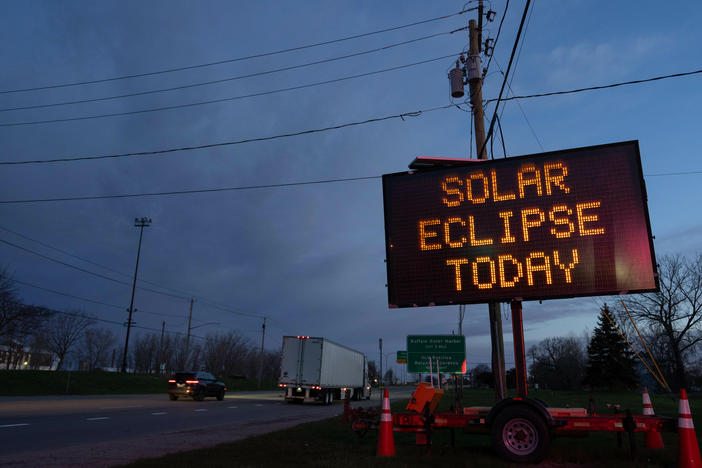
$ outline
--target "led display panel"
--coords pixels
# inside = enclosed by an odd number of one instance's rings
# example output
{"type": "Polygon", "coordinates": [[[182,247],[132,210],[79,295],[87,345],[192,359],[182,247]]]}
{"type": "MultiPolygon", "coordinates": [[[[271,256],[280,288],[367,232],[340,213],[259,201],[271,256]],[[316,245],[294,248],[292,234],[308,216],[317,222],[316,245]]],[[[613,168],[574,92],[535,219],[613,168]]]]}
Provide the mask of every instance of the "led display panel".
{"type": "Polygon", "coordinates": [[[638,145],[637,140],[505,159],[468,162],[463,166],[383,175],[389,307],[403,307],[486,302],[648,292],[659,290],[638,145]]]}

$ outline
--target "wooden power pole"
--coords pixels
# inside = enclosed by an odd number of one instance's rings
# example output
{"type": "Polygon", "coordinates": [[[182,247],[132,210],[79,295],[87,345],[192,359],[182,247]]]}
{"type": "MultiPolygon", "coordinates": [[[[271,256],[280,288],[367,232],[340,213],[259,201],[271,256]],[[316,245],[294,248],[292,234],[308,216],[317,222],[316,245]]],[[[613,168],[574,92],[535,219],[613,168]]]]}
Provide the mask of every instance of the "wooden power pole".
{"type": "MultiPolygon", "coordinates": [[[[484,112],[482,102],[482,68],[480,60],[480,42],[479,38],[480,32],[474,19],[469,21],[469,54],[467,68],[468,81],[470,89],[470,97],[473,115],[476,148],[479,159],[487,159],[485,139],[484,112]]],[[[495,379],[495,392],[497,401],[506,398],[506,380],[502,320],[500,305],[497,301],[488,303],[492,349],[492,369],[495,379]]]]}

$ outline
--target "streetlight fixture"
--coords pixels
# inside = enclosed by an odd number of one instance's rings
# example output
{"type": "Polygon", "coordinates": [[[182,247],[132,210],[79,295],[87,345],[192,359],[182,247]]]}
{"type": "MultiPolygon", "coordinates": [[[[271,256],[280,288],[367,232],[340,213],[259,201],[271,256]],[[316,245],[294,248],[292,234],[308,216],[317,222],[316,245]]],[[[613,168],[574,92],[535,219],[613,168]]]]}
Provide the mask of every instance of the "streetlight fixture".
{"type": "Polygon", "coordinates": [[[129,339],[132,322],[132,317],[134,309],[134,297],[139,263],[141,243],[143,234],[143,229],[151,224],[152,220],[146,217],[136,218],[134,226],[140,228],[140,232],[137,256],[130,304],[129,312],[129,316],[127,324],[127,330],[125,342],[121,372],[126,373],[127,356],[129,339]]]}

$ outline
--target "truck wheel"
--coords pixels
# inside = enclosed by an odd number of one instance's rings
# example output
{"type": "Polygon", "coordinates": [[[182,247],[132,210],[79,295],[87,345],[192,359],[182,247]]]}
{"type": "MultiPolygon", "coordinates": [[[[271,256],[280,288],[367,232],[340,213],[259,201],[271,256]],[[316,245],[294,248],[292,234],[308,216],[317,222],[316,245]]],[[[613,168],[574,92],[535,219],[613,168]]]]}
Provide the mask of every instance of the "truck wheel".
{"type": "Polygon", "coordinates": [[[550,441],[550,434],[546,423],[542,417],[529,407],[521,406],[509,406],[498,414],[491,427],[491,436],[493,447],[500,457],[508,461],[527,463],[537,463],[541,461],[547,452],[550,441]]]}

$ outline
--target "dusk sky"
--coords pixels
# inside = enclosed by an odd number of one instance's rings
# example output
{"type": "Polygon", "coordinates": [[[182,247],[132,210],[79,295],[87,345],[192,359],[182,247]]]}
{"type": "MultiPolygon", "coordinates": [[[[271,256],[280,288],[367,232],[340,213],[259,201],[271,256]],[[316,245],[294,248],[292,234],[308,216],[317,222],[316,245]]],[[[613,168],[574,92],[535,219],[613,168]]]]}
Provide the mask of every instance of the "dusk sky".
{"type": "MultiPolygon", "coordinates": [[[[234,330],[260,344],[262,317],[268,317],[266,349],[280,349],[283,334],[321,336],[362,351],[377,362],[379,337],[387,354],[405,348],[406,335],[457,333],[458,306],[388,309],[381,174],[403,171],[416,156],[475,157],[468,104],[450,99],[447,72],[468,43],[467,24],[477,13],[455,14],[478,3],[406,1],[312,1],[6,2],[0,20],[0,163],[138,153],[237,142],[379,119],[384,120],[309,134],[188,150],[113,158],[0,166],[0,264],[14,277],[22,301],[59,310],[78,309],[104,320],[126,322],[139,234],[133,218],[148,216],[154,223],[144,231],[139,270],[140,286],[168,294],[136,289],[134,322],[140,327],[185,333],[190,297],[194,297],[193,333],[198,336],[234,330]],[[348,178],[361,180],[203,193],[65,201],[37,200],[319,182],[348,178]],[[269,54],[443,17],[413,26],[278,54],[269,54]],[[118,280],[111,281],[53,262],[18,247],[118,280]],[[180,89],[121,97],[168,88],[180,89]],[[90,303],[70,295],[119,307],[90,303]]],[[[656,255],[697,255],[702,240],[700,139],[701,74],[608,89],[506,102],[500,108],[507,157],[632,140],[639,142],[656,255]]],[[[536,0],[532,4],[505,96],[547,93],[702,70],[701,2],[536,0]]],[[[581,335],[595,326],[600,305],[616,296],[525,302],[524,319],[526,347],[550,336],[581,335]]],[[[484,100],[497,99],[525,3],[511,1],[483,88],[484,100]]],[[[491,361],[487,305],[468,305],[464,326],[469,367],[491,361]]],[[[507,2],[487,2],[496,13],[495,21],[486,24],[483,38],[495,38],[507,2]]],[[[503,307],[507,367],[514,365],[509,306],[503,307]]],[[[125,328],[104,322],[98,325],[112,329],[123,344],[125,328]]],[[[499,137],[494,140],[494,157],[504,157],[499,137]]],[[[491,118],[495,103],[485,109],[491,118]]]]}

